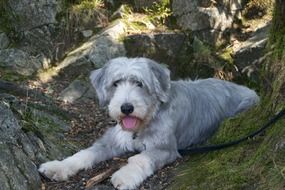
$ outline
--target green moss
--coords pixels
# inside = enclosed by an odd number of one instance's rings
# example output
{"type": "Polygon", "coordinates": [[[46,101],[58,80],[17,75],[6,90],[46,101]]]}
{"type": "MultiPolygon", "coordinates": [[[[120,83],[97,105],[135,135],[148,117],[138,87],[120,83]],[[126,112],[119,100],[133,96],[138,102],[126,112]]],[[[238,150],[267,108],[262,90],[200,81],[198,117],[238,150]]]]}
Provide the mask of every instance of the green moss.
{"type": "MultiPolygon", "coordinates": [[[[177,189],[176,187],[180,187],[179,189],[253,189],[278,189],[285,186],[284,176],[282,176],[281,171],[285,164],[285,160],[280,158],[285,158],[285,152],[283,148],[277,149],[276,145],[281,142],[285,134],[284,126],[285,120],[281,120],[267,131],[265,135],[245,142],[237,146],[219,151],[201,155],[193,155],[186,163],[179,166],[176,172],[177,176],[175,178],[173,183],[170,187],[170,189],[177,189]]],[[[269,117],[268,110],[264,110],[265,103],[258,107],[233,119],[227,120],[221,128],[221,129],[211,141],[211,144],[231,141],[247,134],[250,132],[255,130],[267,121],[269,117]]]]}
{"type": "Polygon", "coordinates": [[[232,64],[234,63],[234,60],[232,56],[233,52],[233,49],[231,48],[225,48],[227,49],[223,49],[221,53],[218,54],[218,57],[227,63],[232,64]]]}
{"type": "Polygon", "coordinates": [[[154,2],[152,7],[150,8],[145,8],[144,10],[145,14],[147,14],[151,22],[152,22],[157,25],[163,25],[166,23],[166,19],[172,15],[172,13],[170,7],[170,0],[161,0],[163,1],[155,2],[154,2]]]}
{"type": "Polygon", "coordinates": [[[0,3],[0,31],[2,31],[8,34],[14,31],[14,29],[11,23],[11,18],[8,11],[7,10],[7,0],[1,0],[0,3]]]}
{"type": "Polygon", "coordinates": [[[43,107],[41,111],[37,109],[30,107],[28,103],[25,107],[15,107],[12,105],[13,112],[17,114],[20,119],[22,130],[26,133],[33,134],[41,139],[47,149],[46,155],[44,156],[43,161],[48,158],[49,159],[57,159],[65,157],[66,155],[70,155],[76,151],[80,145],[78,142],[67,139],[64,134],[68,131],[69,127],[69,120],[63,120],[60,115],[60,118],[56,112],[52,114],[47,113],[43,107]]]}
{"type": "Polygon", "coordinates": [[[272,28],[271,34],[269,39],[270,43],[270,44],[274,44],[274,49],[273,53],[275,57],[275,58],[279,59],[284,55],[285,45],[285,24],[281,29],[277,31],[273,29],[272,28]]]}
{"type": "Polygon", "coordinates": [[[284,51],[285,47],[285,29],[284,10],[283,11],[281,7],[284,6],[281,4],[285,2],[280,2],[280,5],[276,3],[275,5],[272,22],[272,25],[269,38],[269,42],[270,46],[273,46],[273,50],[274,58],[280,60],[285,53],[284,51]]]}
{"type": "Polygon", "coordinates": [[[202,41],[195,37],[193,41],[193,53],[199,54],[199,56],[201,56],[210,57],[212,52],[210,47],[202,42],[202,41]]]}
{"type": "Polygon", "coordinates": [[[20,82],[25,81],[29,79],[33,79],[35,77],[33,76],[24,76],[14,72],[14,71],[9,70],[2,67],[0,67],[1,71],[0,69],[0,78],[7,81],[14,82],[20,82]]]}

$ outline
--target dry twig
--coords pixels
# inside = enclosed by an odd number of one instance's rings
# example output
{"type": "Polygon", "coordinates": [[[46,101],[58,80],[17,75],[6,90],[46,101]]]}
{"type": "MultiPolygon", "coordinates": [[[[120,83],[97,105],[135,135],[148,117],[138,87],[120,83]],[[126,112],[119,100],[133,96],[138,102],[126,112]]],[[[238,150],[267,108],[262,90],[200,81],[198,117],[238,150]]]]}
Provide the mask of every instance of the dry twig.
{"type": "Polygon", "coordinates": [[[99,183],[103,181],[109,177],[116,171],[120,168],[127,164],[126,160],[125,162],[122,162],[122,163],[110,168],[103,172],[98,174],[98,175],[95,176],[88,180],[85,187],[86,187],[86,189],[90,188],[99,183]]]}

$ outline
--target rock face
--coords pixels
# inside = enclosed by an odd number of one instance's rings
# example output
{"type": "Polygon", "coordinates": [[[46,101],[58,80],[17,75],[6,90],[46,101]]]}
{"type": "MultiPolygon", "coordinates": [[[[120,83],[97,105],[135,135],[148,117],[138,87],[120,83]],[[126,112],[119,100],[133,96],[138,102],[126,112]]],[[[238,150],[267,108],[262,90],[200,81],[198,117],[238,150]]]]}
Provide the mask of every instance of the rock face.
{"type": "Polygon", "coordinates": [[[0,189],[6,190],[36,190],[40,189],[41,181],[39,174],[37,170],[37,165],[49,159],[61,159],[68,154],[70,154],[73,147],[70,143],[65,142],[62,133],[68,129],[67,124],[59,117],[55,115],[49,114],[44,110],[44,105],[40,111],[40,109],[32,108],[31,106],[27,109],[26,105],[19,101],[13,96],[6,94],[0,94],[0,175],[0,189]],[[64,140],[64,145],[60,144],[64,140]]]}
{"type": "Polygon", "coordinates": [[[181,28],[185,30],[189,29],[197,33],[203,41],[205,41],[211,44],[215,44],[217,40],[221,39],[224,32],[228,29],[232,27],[235,18],[239,16],[241,9],[241,0],[201,0],[195,0],[191,1],[183,0],[172,0],[172,6],[173,12],[177,19],[178,24],[181,28]]]}
{"type": "Polygon", "coordinates": [[[9,0],[4,4],[5,8],[6,20],[9,24],[9,27],[13,30],[19,41],[21,49],[26,51],[34,55],[42,54],[46,57],[52,59],[55,51],[58,47],[53,43],[56,36],[56,31],[58,23],[57,19],[57,15],[62,11],[63,6],[62,1],[50,0],[47,1],[43,0],[35,1],[23,0],[9,0]]]}
{"type": "Polygon", "coordinates": [[[100,33],[94,36],[78,48],[68,54],[64,60],[58,64],[58,66],[54,69],[60,70],[69,66],[74,67],[80,66],[83,64],[87,65],[90,64],[96,67],[100,67],[106,63],[110,59],[116,57],[125,55],[125,51],[124,46],[120,39],[125,33],[126,26],[123,22],[119,21],[111,26],[100,33]]]}
{"type": "Polygon", "coordinates": [[[40,188],[40,178],[36,166],[29,157],[34,157],[28,154],[31,147],[26,143],[24,148],[19,142],[25,141],[25,143],[29,140],[25,134],[21,130],[19,123],[6,103],[0,100],[0,123],[1,121],[0,130],[0,164],[1,168],[0,181],[1,189],[15,189],[19,190],[24,189],[33,189],[35,190],[40,188]]]}
{"type": "Polygon", "coordinates": [[[124,42],[128,57],[137,57],[137,56],[150,58],[155,60],[161,63],[167,64],[173,72],[174,75],[178,69],[179,71],[179,65],[177,59],[181,58],[182,54],[187,54],[187,50],[191,47],[191,43],[186,34],[180,33],[169,32],[167,33],[145,34],[139,34],[131,35],[125,38],[124,42]]]}
{"type": "Polygon", "coordinates": [[[261,58],[264,53],[265,49],[268,39],[268,32],[271,26],[268,22],[267,24],[261,27],[257,27],[257,30],[251,34],[251,36],[237,47],[234,48],[234,59],[236,64],[241,68],[251,65],[260,58],[261,58]]]}
{"type": "Polygon", "coordinates": [[[167,32],[169,33],[165,32],[164,33],[148,34],[138,34],[127,36],[124,41],[125,46],[127,51],[127,55],[131,57],[139,56],[153,58],[151,59],[158,60],[165,63],[169,62],[169,58],[173,58],[179,54],[181,49],[184,44],[185,41],[187,41],[187,37],[185,34],[181,33],[167,32]]]}
{"type": "Polygon", "coordinates": [[[75,79],[71,84],[71,85],[61,92],[59,99],[68,102],[72,103],[78,99],[82,97],[92,98],[94,95],[93,88],[90,83],[85,81],[89,81],[88,77],[92,69],[102,67],[107,61],[113,58],[126,55],[126,51],[123,43],[121,39],[126,33],[126,25],[122,21],[118,21],[111,26],[91,38],[81,46],[70,53],[67,56],[55,69],[58,71],[62,71],[66,74],[77,77],[77,76],[84,75],[84,80],[75,79]]]}
{"type": "Polygon", "coordinates": [[[8,0],[7,3],[7,9],[11,11],[10,19],[16,22],[11,23],[15,28],[16,31],[28,31],[34,28],[38,28],[40,26],[48,25],[57,23],[56,18],[57,13],[61,11],[61,6],[58,0],[47,0],[49,1],[43,0],[36,1],[24,0],[8,0]]]}
{"type": "Polygon", "coordinates": [[[233,57],[234,63],[241,72],[246,75],[247,78],[256,83],[260,83],[259,78],[259,72],[262,68],[262,64],[264,61],[267,55],[265,54],[266,50],[266,46],[268,41],[268,32],[271,26],[271,25],[271,22],[263,23],[259,26],[256,26],[256,29],[250,36],[247,40],[236,46],[233,46],[233,57]]]}
{"type": "Polygon", "coordinates": [[[194,79],[199,78],[213,77],[214,71],[212,63],[214,59],[212,61],[206,60],[208,59],[208,55],[205,56],[205,51],[209,51],[203,44],[202,42],[192,35],[188,35],[184,33],[170,32],[162,32],[164,33],[148,34],[141,34],[131,35],[125,38],[124,42],[128,57],[135,57],[139,56],[146,57],[153,59],[161,63],[167,64],[171,71],[172,77],[176,78],[185,77],[194,79]],[[199,56],[199,60],[194,58],[199,56]]]}
{"type": "Polygon", "coordinates": [[[21,50],[17,49],[3,49],[5,50],[0,50],[0,66],[3,68],[9,69],[10,70],[21,75],[28,76],[32,75],[37,69],[41,68],[41,64],[39,60],[34,57],[28,55],[28,54],[21,50]]]}
{"type": "MultiPolygon", "coordinates": [[[[85,38],[89,38],[92,34],[94,28],[103,27],[108,21],[106,16],[107,12],[101,11],[94,8],[89,10],[79,9],[73,10],[72,7],[74,2],[68,2],[64,0],[8,0],[1,3],[0,12],[0,29],[5,28],[6,34],[10,37],[12,41],[16,41],[16,46],[14,47],[24,52],[29,56],[32,56],[38,59],[37,69],[50,66],[64,57],[67,51],[69,51],[76,44],[77,44],[85,38]]],[[[2,33],[0,33],[0,49],[4,49],[8,47],[6,36],[2,33]]]]}
{"type": "Polygon", "coordinates": [[[89,88],[90,84],[81,80],[75,79],[67,88],[63,90],[59,96],[59,99],[65,102],[67,102],[72,103],[80,98],[86,93],[89,88]]]}

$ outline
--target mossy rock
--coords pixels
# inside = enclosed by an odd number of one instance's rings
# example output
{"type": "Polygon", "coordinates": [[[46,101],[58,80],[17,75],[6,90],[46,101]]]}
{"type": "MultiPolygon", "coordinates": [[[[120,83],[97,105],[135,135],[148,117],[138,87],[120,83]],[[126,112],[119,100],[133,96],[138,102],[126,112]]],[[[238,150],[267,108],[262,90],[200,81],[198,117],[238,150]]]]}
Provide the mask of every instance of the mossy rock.
{"type": "Polygon", "coordinates": [[[41,179],[37,169],[38,165],[49,160],[59,159],[60,160],[76,152],[81,147],[79,143],[66,138],[65,134],[69,129],[69,122],[70,114],[66,118],[66,113],[58,108],[51,104],[40,105],[40,103],[30,103],[26,101],[21,101],[12,95],[0,93],[0,132],[1,130],[0,137],[0,185],[3,189],[20,190],[35,190],[40,189],[41,183],[41,179]]]}

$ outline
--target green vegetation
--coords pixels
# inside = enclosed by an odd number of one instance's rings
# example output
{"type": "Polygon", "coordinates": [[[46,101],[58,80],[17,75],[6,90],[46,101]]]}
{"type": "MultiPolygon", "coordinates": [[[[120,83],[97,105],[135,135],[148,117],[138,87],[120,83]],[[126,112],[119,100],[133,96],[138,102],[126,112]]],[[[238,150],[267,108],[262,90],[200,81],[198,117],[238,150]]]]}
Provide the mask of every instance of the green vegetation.
{"type": "Polygon", "coordinates": [[[234,62],[234,60],[232,56],[233,52],[233,50],[230,46],[229,48],[222,49],[222,50],[218,55],[219,58],[223,60],[229,64],[233,64],[234,62]]]}
{"type": "Polygon", "coordinates": [[[143,13],[138,13],[134,12],[132,6],[128,5],[125,4],[121,6],[121,11],[122,17],[125,22],[129,27],[130,32],[133,33],[138,33],[149,30],[156,30],[160,27],[165,27],[166,22],[168,18],[172,15],[172,13],[170,9],[170,1],[168,0],[163,0],[165,1],[155,2],[153,4],[150,8],[144,8],[142,12],[143,13]]]}
{"type": "MultiPolygon", "coordinates": [[[[131,33],[140,33],[144,31],[151,30],[155,29],[155,26],[151,21],[147,15],[140,13],[135,13],[132,7],[128,5],[122,5],[121,10],[122,21],[128,26],[128,32],[131,33]]],[[[123,37],[122,40],[124,40],[123,37]]]]}
{"type": "Polygon", "coordinates": [[[10,21],[11,18],[10,17],[7,11],[7,0],[1,0],[0,3],[0,32],[2,31],[8,34],[9,34],[9,33],[14,31],[14,29],[10,21]]]}
{"type": "Polygon", "coordinates": [[[59,109],[55,109],[49,108],[55,105],[50,105],[40,106],[40,104],[35,104],[33,105],[26,102],[26,104],[22,103],[18,105],[19,104],[11,104],[11,108],[13,112],[17,115],[20,121],[23,131],[28,134],[32,134],[36,136],[44,142],[49,151],[45,152],[48,154],[46,158],[53,159],[69,155],[75,152],[80,145],[78,143],[65,139],[64,134],[69,128],[69,121],[64,120],[68,118],[62,113],[58,113],[59,109]],[[53,112],[50,114],[50,110],[53,112]],[[33,107],[38,107],[38,109],[33,107]]]}
{"type": "Polygon", "coordinates": [[[64,137],[63,133],[68,131],[69,127],[68,126],[69,124],[60,117],[57,116],[61,114],[52,113],[54,114],[49,114],[36,109],[29,106],[26,110],[18,111],[18,115],[20,113],[22,130],[26,133],[32,133],[42,140],[47,144],[47,148],[49,149],[47,158],[52,159],[60,157],[74,153],[80,145],[77,143],[69,141],[64,137]]]}
{"type": "Polygon", "coordinates": [[[72,10],[76,11],[87,10],[92,10],[101,8],[105,5],[104,4],[103,0],[81,0],[83,1],[78,1],[78,3],[76,3],[72,5],[71,4],[72,10]]]}
{"type": "Polygon", "coordinates": [[[170,15],[171,17],[172,13],[170,9],[170,0],[163,0],[165,1],[155,2],[154,2],[152,7],[150,8],[145,8],[144,10],[145,14],[147,14],[150,20],[151,21],[156,25],[162,25],[166,24],[166,20],[170,15]]]}
{"type": "Polygon", "coordinates": [[[275,9],[273,17],[273,26],[271,29],[271,34],[269,40],[271,45],[272,44],[274,46],[273,49],[274,57],[278,59],[281,59],[284,54],[285,46],[285,19],[284,19],[282,14],[279,9],[275,9]]]}
{"type": "Polygon", "coordinates": [[[6,26],[8,18],[6,17],[8,17],[6,13],[5,6],[6,8],[6,1],[2,0],[4,1],[0,1],[0,21],[1,25],[0,23],[1,30],[5,29],[7,26],[6,26]]]}
{"type": "Polygon", "coordinates": [[[28,77],[23,75],[19,75],[19,74],[15,72],[2,67],[0,67],[0,77],[3,81],[4,80],[12,82],[16,82],[25,81],[29,79],[33,79],[34,77],[35,76],[30,76],[28,77]]]}

